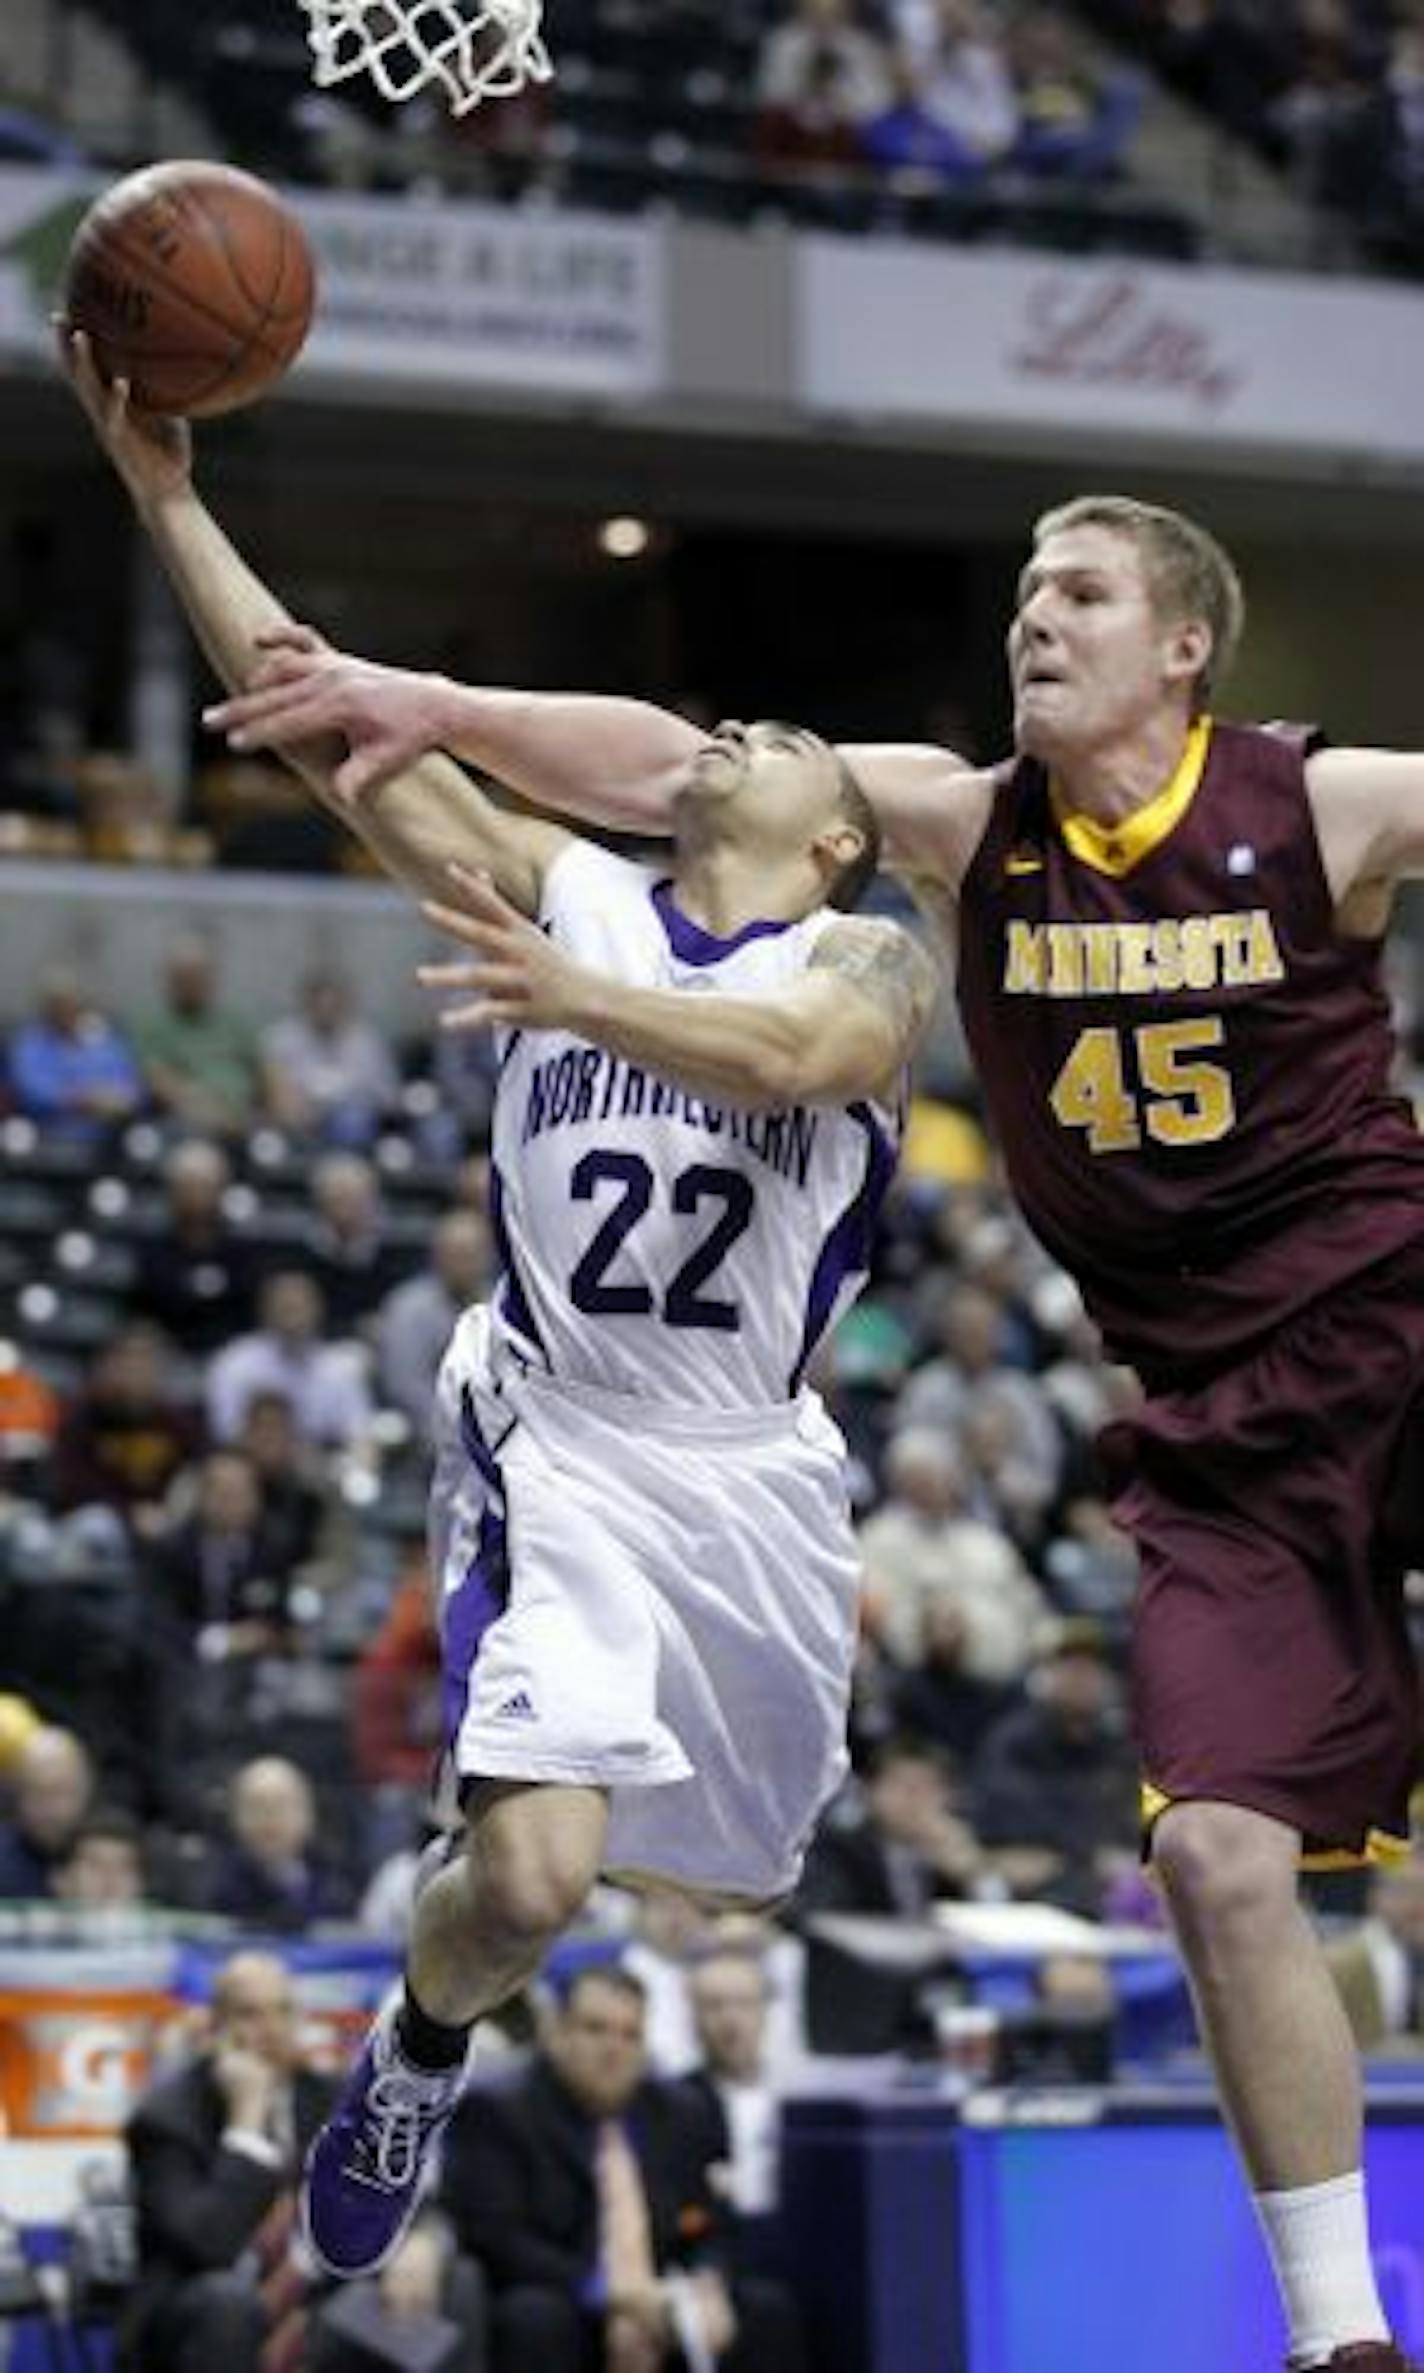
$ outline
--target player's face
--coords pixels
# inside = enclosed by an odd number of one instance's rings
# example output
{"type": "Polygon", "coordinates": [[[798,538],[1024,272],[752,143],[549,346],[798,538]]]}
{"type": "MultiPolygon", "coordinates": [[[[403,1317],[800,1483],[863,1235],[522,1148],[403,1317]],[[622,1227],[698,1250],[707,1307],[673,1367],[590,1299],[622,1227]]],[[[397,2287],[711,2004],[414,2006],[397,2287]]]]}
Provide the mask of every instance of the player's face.
{"type": "Polygon", "coordinates": [[[1033,554],[1020,580],[1018,604],[1007,639],[1017,748],[1051,765],[1090,754],[1150,723],[1193,682],[1210,651],[1205,627],[1166,619],[1155,606],[1142,550],[1133,540],[1102,526],[1082,525],[1048,536],[1033,554]]]}
{"type": "Polygon", "coordinates": [[[720,817],[720,829],[772,858],[799,853],[839,822],[841,809],[840,781],[835,756],[827,744],[809,730],[772,720],[723,720],[693,761],[679,798],[689,809],[720,817]]]}

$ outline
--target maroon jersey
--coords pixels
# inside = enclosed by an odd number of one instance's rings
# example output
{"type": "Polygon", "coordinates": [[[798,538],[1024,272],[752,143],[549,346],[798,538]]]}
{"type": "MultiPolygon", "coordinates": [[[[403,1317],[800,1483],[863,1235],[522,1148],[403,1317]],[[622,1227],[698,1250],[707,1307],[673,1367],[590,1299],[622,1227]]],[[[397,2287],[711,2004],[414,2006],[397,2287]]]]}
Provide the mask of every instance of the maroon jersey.
{"type": "Polygon", "coordinates": [[[963,1018],[1012,1186],[1036,1234],[1079,1284],[1111,1354],[1160,1384],[1210,1372],[1322,1295],[1424,1235],[1424,1139],[1388,1083],[1394,1046],[1377,942],[1338,932],[1304,781],[1306,736],[1222,725],[1200,728],[1205,758],[1194,793],[1161,799],[1115,831],[1056,814],[1044,769],[1027,759],[1007,768],[962,891],[959,992],[963,1018]]]}

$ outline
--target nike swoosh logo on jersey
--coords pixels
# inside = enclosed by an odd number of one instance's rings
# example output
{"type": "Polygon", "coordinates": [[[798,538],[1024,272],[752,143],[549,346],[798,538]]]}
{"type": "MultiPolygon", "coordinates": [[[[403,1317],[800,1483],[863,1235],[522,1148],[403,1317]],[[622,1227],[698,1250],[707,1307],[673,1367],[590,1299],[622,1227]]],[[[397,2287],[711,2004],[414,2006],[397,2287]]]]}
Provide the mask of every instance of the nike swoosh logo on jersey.
{"type": "Polygon", "coordinates": [[[1021,876],[1039,873],[1044,869],[1044,859],[1035,856],[1016,854],[1010,854],[1005,860],[1005,874],[1011,876],[1021,876]]]}

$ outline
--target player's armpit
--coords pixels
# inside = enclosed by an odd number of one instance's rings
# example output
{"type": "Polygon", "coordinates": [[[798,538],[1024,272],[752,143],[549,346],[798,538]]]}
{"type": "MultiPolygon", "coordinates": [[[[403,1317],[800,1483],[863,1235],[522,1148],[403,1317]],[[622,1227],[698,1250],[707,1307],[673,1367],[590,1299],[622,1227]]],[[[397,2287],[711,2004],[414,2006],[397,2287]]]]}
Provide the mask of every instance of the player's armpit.
{"type": "Polygon", "coordinates": [[[833,1093],[876,1093],[889,1087],[908,1063],[934,1005],[939,983],[936,967],[920,943],[903,926],[884,918],[848,917],[825,930],[808,963],[807,985],[834,992],[832,1023],[806,1050],[800,1093],[811,1100],[833,1093]]]}

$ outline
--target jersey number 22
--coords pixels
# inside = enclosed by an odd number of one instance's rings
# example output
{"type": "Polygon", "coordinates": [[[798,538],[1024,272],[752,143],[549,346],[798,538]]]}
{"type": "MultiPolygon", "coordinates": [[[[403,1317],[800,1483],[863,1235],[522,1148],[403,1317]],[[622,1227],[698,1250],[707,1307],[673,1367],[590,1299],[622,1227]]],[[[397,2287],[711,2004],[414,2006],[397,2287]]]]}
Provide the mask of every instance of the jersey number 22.
{"type": "MultiPolygon", "coordinates": [[[[618,1198],[599,1225],[570,1278],[570,1296],[576,1308],[587,1315],[650,1316],[658,1309],[652,1288],[641,1281],[613,1282],[608,1274],[621,1248],[652,1206],[658,1180],[646,1158],[631,1151],[595,1150],[584,1155],[572,1170],[571,1191],[575,1201],[592,1201],[605,1185],[619,1189],[618,1198]]],[[[730,1332],[740,1329],[738,1305],[703,1291],[733,1245],[751,1224],[754,1206],[753,1186],[740,1172],[696,1163],[678,1174],[670,1187],[673,1211],[696,1220],[709,1205],[715,1214],[665,1288],[660,1315],[667,1325],[730,1332]]]]}

